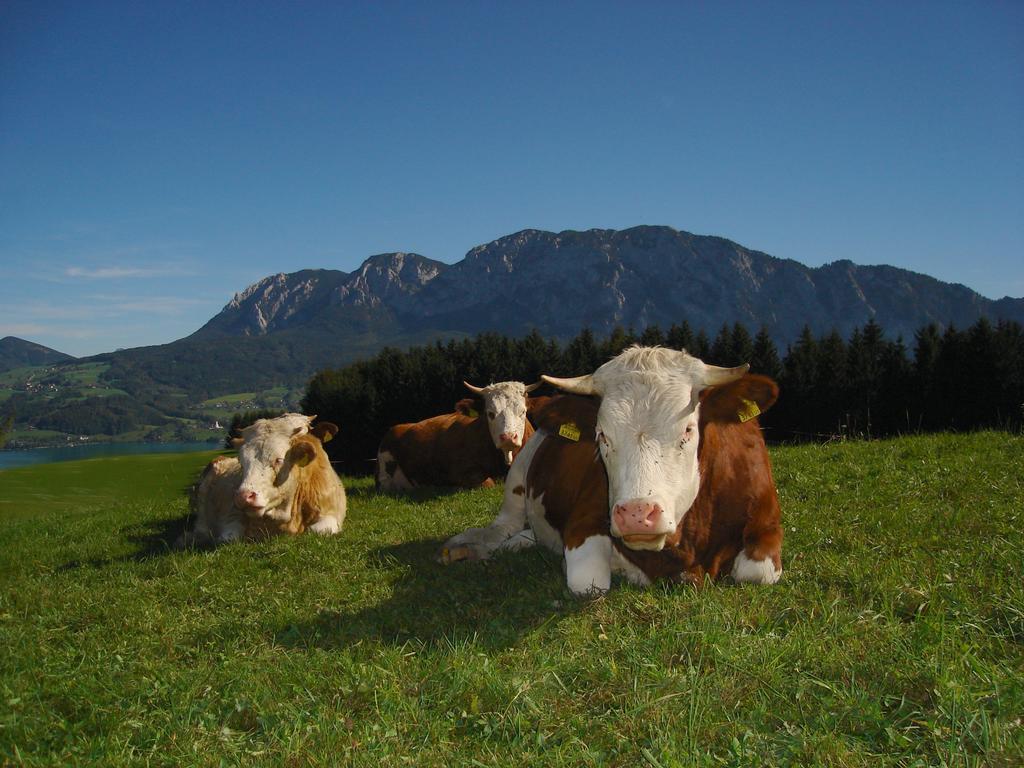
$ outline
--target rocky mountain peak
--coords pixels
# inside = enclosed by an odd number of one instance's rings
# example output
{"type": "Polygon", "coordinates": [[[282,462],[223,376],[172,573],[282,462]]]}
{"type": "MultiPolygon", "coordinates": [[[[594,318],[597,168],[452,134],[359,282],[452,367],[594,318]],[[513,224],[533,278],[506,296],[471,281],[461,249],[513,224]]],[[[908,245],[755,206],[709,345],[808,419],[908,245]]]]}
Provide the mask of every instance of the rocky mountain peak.
{"type": "Polygon", "coordinates": [[[962,286],[946,284],[927,276],[888,266],[861,266],[845,260],[814,268],[749,249],[722,237],[697,235],[665,226],[644,225],[622,230],[601,229],[552,231],[525,229],[471,249],[462,260],[450,266],[413,253],[383,253],[368,258],[352,274],[322,269],[270,276],[241,292],[199,334],[261,335],[294,327],[329,328],[332,339],[343,329],[376,334],[473,333],[492,330],[517,336],[535,328],[547,335],[571,337],[587,326],[597,334],[608,334],[617,324],[638,330],[655,323],[665,328],[684,321],[713,335],[724,324],[742,322],[752,330],[765,326],[779,346],[794,341],[806,324],[818,335],[836,329],[845,335],[874,318],[890,333],[910,338],[916,329],[930,322],[966,327],[982,317],[1024,320],[1024,299],[987,300],[962,286]]]}
{"type": "Polygon", "coordinates": [[[348,306],[376,307],[394,298],[415,293],[441,273],[448,266],[414,253],[395,252],[375,255],[367,259],[337,290],[335,296],[337,301],[348,306]]]}
{"type": "Polygon", "coordinates": [[[223,310],[192,336],[197,337],[228,335],[261,336],[288,326],[298,317],[306,315],[315,310],[326,295],[347,277],[347,273],[335,270],[303,270],[295,273],[278,273],[262,279],[236,294],[223,310]]]}

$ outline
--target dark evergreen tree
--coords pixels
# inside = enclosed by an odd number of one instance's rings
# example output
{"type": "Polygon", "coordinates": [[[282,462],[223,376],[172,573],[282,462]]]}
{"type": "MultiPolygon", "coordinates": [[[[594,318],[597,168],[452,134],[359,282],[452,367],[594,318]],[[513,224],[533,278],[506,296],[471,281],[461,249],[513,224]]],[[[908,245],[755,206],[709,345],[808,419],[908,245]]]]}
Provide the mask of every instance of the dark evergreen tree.
{"type": "Polygon", "coordinates": [[[639,344],[645,346],[665,346],[665,337],[658,325],[648,325],[642,333],[639,339],[639,344]]]}
{"type": "Polygon", "coordinates": [[[686,350],[693,353],[695,338],[688,322],[684,319],[680,325],[673,324],[667,333],[666,338],[666,346],[679,350],[686,350]]]}
{"type": "Polygon", "coordinates": [[[728,324],[723,324],[711,345],[709,355],[705,362],[720,366],[732,366],[738,364],[733,362],[735,356],[732,344],[732,334],[728,324]]]}
{"type": "Polygon", "coordinates": [[[733,362],[729,364],[735,366],[749,363],[752,360],[754,347],[753,341],[748,330],[743,324],[737,322],[732,326],[730,341],[730,350],[733,362]]]}
{"type": "Polygon", "coordinates": [[[782,374],[782,364],[779,358],[778,352],[766,326],[762,326],[754,340],[750,361],[751,367],[751,372],[768,376],[778,381],[782,374]]]}
{"type": "Polygon", "coordinates": [[[687,349],[690,354],[706,362],[708,361],[711,354],[711,344],[705,331],[701,329],[696,336],[691,347],[687,349]]]}
{"type": "Polygon", "coordinates": [[[592,333],[589,328],[584,328],[577,337],[572,340],[567,347],[564,355],[566,376],[578,376],[593,372],[603,361],[592,333]]]}
{"type": "Polygon", "coordinates": [[[814,412],[814,431],[824,434],[846,435],[848,430],[848,412],[847,403],[850,393],[848,382],[847,357],[848,353],[845,342],[837,330],[833,329],[831,333],[819,342],[817,347],[813,389],[808,403],[814,412]]]}
{"type": "Polygon", "coordinates": [[[916,429],[929,429],[940,420],[941,406],[936,396],[935,383],[936,369],[940,355],[941,339],[938,327],[934,322],[915,332],[915,341],[913,371],[913,381],[915,393],[913,400],[910,404],[912,425],[916,429]]]}
{"type": "Polygon", "coordinates": [[[816,416],[809,407],[814,393],[817,373],[817,343],[808,325],[804,327],[795,345],[789,349],[783,363],[784,372],[780,382],[780,388],[784,395],[783,401],[778,406],[780,411],[776,420],[795,436],[810,436],[817,433],[816,416]]]}
{"type": "Polygon", "coordinates": [[[629,331],[625,330],[620,326],[616,326],[609,337],[600,346],[602,363],[616,356],[629,346],[635,343],[636,339],[631,328],[629,331]]]}

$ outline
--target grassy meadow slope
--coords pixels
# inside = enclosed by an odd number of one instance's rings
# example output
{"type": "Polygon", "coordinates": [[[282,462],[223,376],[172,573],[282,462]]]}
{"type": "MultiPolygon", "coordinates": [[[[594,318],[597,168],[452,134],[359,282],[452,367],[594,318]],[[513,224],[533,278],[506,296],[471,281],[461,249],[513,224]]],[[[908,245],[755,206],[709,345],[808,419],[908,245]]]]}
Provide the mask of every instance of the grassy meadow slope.
{"type": "Polygon", "coordinates": [[[440,567],[431,558],[443,537],[490,518],[500,501],[499,489],[397,498],[376,495],[367,479],[349,480],[350,517],[340,537],[281,539],[199,553],[168,553],[165,546],[186,511],[185,488],[209,455],[139,456],[0,471],[0,762],[15,764],[289,765],[636,765],[666,766],[835,765],[1020,765],[1024,759],[1024,483],[1024,438],[999,432],[773,449],[786,529],[784,578],[777,587],[617,587],[603,600],[576,602],[564,589],[559,559],[540,550],[506,555],[491,563],[440,567]]]}

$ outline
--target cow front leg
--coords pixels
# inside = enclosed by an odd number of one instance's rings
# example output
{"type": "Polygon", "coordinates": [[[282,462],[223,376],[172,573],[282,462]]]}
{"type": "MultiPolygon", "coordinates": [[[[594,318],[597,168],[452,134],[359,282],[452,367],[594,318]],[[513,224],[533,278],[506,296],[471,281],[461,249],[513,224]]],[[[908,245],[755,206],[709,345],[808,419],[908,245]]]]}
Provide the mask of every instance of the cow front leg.
{"type": "Polygon", "coordinates": [[[567,586],[574,595],[582,597],[604,594],[611,586],[611,568],[612,544],[609,535],[597,534],[587,538],[578,546],[564,549],[567,586]]]}
{"type": "Polygon", "coordinates": [[[782,573],[781,564],[778,568],[770,557],[755,559],[748,556],[745,551],[741,551],[734,561],[731,572],[731,576],[736,583],[749,583],[765,585],[776,584],[782,573]]]}
{"type": "Polygon", "coordinates": [[[442,546],[437,558],[443,565],[463,560],[486,560],[497,550],[511,551],[526,548],[537,544],[533,531],[527,530],[527,502],[526,479],[532,457],[541,441],[531,440],[519,454],[509,471],[505,482],[502,506],[496,518],[489,526],[469,529],[451,538],[442,546]]]}
{"type": "Polygon", "coordinates": [[[782,574],[781,552],[782,532],[781,526],[773,522],[766,524],[754,517],[744,529],[744,546],[734,560],[730,575],[736,583],[749,583],[765,585],[775,584],[780,578],[782,574]]]}
{"type": "Polygon", "coordinates": [[[322,535],[336,535],[341,529],[341,525],[337,517],[326,515],[321,517],[314,523],[309,526],[309,531],[322,535]]]}

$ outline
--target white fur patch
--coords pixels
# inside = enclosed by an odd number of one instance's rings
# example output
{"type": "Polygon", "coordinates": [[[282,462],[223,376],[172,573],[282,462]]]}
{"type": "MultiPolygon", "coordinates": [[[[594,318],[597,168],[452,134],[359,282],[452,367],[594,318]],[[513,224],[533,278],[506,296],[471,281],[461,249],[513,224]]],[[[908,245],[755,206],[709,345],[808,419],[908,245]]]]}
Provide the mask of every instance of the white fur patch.
{"type": "Polygon", "coordinates": [[[341,527],[338,519],[332,516],[324,516],[310,526],[309,531],[324,535],[333,535],[338,533],[341,527]]]}
{"type": "Polygon", "coordinates": [[[378,453],[378,478],[381,490],[388,491],[404,491],[413,489],[414,485],[410,482],[390,452],[385,450],[378,453]],[[388,474],[386,470],[386,464],[395,460],[396,467],[393,475],[388,474]]]}
{"type": "Polygon", "coordinates": [[[610,538],[605,535],[594,535],[586,539],[579,547],[565,550],[565,558],[567,585],[572,593],[579,596],[606,593],[610,587],[611,579],[611,556],[612,546],[610,538]]]}
{"type": "Polygon", "coordinates": [[[782,569],[776,570],[771,559],[753,560],[747,556],[745,552],[740,552],[734,562],[731,574],[734,581],[738,583],[750,583],[768,585],[776,583],[782,575],[782,569]]]}

